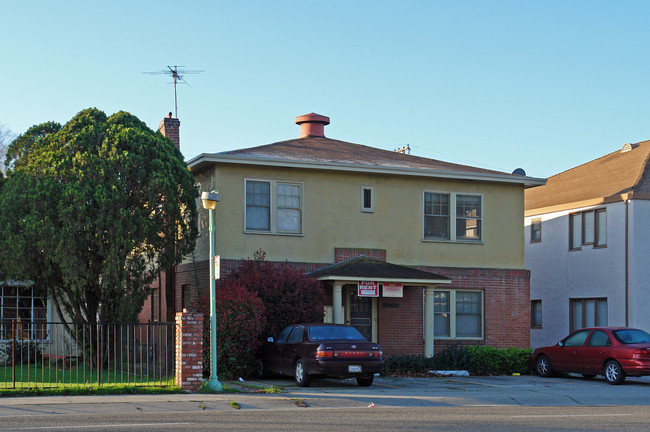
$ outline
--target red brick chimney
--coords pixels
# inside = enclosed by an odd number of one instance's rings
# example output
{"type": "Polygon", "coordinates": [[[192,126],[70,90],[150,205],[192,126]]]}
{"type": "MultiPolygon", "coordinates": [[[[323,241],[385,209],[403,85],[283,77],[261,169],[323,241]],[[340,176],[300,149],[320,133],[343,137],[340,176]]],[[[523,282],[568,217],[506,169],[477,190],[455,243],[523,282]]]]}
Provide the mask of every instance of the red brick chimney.
{"type": "Polygon", "coordinates": [[[167,117],[162,119],[159,125],[159,130],[163,136],[170,138],[180,150],[180,137],[179,132],[180,122],[178,119],[172,118],[172,113],[170,112],[167,117]]]}
{"type": "Polygon", "coordinates": [[[315,113],[308,114],[296,117],[296,124],[300,125],[301,129],[300,138],[309,137],[309,136],[316,137],[325,137],[324,132],[324,126],[330,124],[330,118],[325,116],[320,115],[315,113]]]}

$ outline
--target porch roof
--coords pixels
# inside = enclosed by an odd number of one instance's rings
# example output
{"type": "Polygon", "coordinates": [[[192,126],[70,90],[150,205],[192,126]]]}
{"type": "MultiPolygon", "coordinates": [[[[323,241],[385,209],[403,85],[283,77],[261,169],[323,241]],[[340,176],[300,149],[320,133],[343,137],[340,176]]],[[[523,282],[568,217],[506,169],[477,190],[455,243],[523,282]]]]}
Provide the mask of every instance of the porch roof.
{"type": "Polygon", "coordinates": [[[309,274],[321,281],[328,280],[350,281],[369,280],[383,282],[398,282],[412,284],[447,284],[452,282],[451,279],[444,276],[409,267],[376,260],[364,256],[360,256],[315,271],[309,274]]]}

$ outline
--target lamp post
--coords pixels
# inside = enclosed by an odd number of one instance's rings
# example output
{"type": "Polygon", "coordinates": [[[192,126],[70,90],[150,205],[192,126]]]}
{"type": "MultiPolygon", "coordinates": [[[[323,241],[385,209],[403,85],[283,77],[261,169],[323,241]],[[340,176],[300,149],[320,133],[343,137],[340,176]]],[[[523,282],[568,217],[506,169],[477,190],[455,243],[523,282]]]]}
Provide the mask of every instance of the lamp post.
{"type": "Polygon", "coordinates": [[[207,389],[213,391],[222,391],[222,386],[217,377],[217,344],[216,346],[217,332],[216,313],[215,309],[216,303],[215,256],[215,228],[214,213],[217,203],[220,201],[218,192],[214,190],[210,192],[202,192],[201,199],[203,208],[207,209],[209,213],[209,233],[210,255],[210,295],[209,299],[210,303],[210,378],[206,385],[207,389]]]}

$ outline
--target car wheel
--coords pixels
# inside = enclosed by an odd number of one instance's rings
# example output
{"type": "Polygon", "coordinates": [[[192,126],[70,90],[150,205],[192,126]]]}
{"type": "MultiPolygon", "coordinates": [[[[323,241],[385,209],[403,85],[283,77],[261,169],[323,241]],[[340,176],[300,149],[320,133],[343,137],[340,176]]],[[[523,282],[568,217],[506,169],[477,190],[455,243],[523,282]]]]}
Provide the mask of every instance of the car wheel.
{"type": "Polygon", "coordinates": [[[300,358],[295,365],[295,381],[298,386],[303,387],[308,387],[311,381],[311,377],[306,371],[303,361],[300,358]]]}
{"type": "Polygon", "coordinates": [[[373,382],[374,378],[374,375],[370,375],[368,376],[358,376],[357,375],[356,380],[359,386],[371,386],[373,382]]]}
{"type": "Polygon", "coordinates": [[[265,363],[262,359],[259,359],[257,365],[257,376],[260,378],[268,378],[270,375],[265,363]]]}
{"type": "Polygon", "coordinates": [[[621,384],[625,381],[626,375],[622,368],[618,362],[614,360],[610,360],[605,364],[604,371],[604,376],[607,382],[610,384],[616,385],[621,384]]]}
{"type": "Polygon", "coordinates": [[[548,377],[553,376],[553,371],[550,360],[546,355],[540,355],[536,360],[536,371],[539,376],[544,377],[548,377]]]}
{"type": "Polygon", "coordinates": [[[591,379],[595,378],[596,375],[594,374],[582,374],[582,376],[586,379],[591,379]]]}

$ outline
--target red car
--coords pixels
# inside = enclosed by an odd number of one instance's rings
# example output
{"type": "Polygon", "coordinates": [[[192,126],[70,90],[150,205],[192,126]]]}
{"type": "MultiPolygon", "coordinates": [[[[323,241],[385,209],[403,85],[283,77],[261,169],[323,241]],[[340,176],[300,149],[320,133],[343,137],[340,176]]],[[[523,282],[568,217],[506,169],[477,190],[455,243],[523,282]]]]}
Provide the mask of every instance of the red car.
{"type": "Polygon", "coordinates": [[[545,377],[552,376],[554,372],[580,373],[587,378],[592,378],[597,375],[603,375],[609,384],[622,384],[627,376],[639,376],[650,375],[650,334],[642,330],[623,327],[596,327],[581,329],[576,331],[553,346],[537,348],[531,354],[530,361],[538,375],[545,377]]]}
{"type": "Polygon", "coordinates": [[[272,373],[294,376],[297,384],[303,387],[309,386],[313,377],[355,378],[360,386],[371,386],[375,373],[381,373],[383,366],[383,355],[380,344],[369,342],[353,326],[319,323],[312,324],[297,324],[286,327],[275,339],[270,337],[264,347],[258,366],[258,376],[265,377],[272,373]]]}

